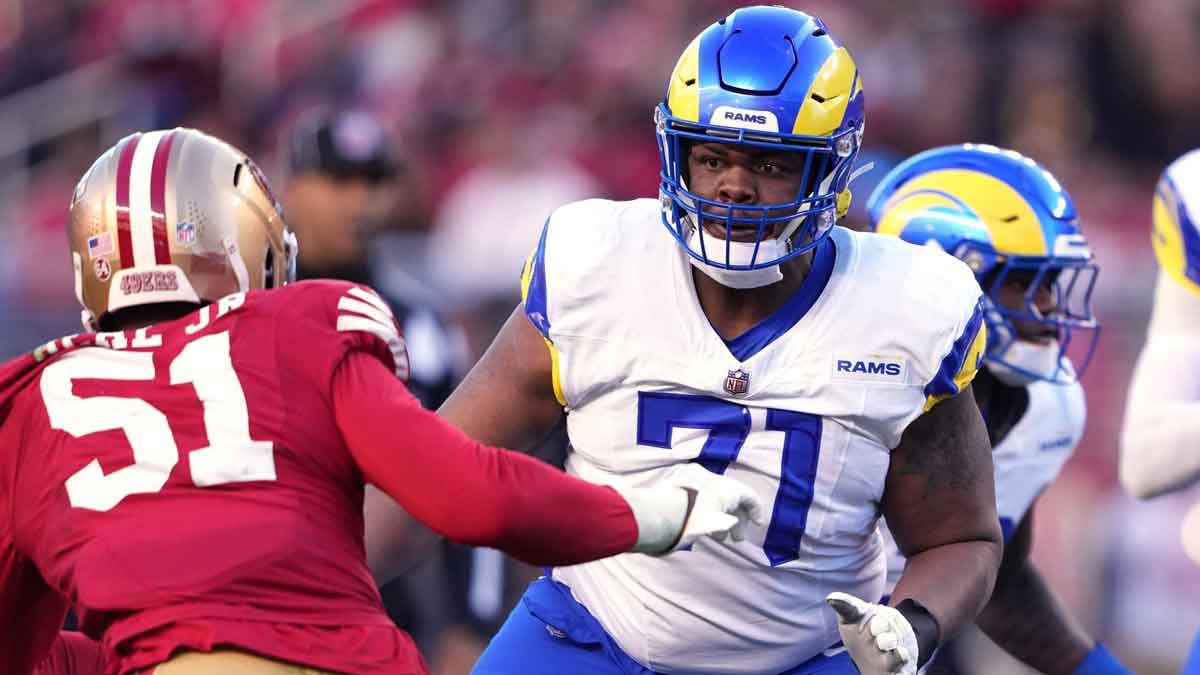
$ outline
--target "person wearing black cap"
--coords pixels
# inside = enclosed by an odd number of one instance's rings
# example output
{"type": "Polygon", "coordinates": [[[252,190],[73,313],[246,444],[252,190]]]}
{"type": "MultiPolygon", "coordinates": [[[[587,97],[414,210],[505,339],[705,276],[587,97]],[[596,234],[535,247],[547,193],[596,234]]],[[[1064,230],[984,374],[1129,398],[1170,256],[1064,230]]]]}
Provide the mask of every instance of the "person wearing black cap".
{"type": "Polygon", "coordinates": [[[413,350],[410,389],[426,407],[436,407],[447,397],[462,369],[465,358],[462,334],[448,326],[434,309],[435,294],[415,277],[373,258],[371,242],[378,225],[387,218],[390,202],[404,169],[393,154],[387,131],[373,115],[361,110],[322,111],[302,119],[293,129],[288,146],[290,178],[283,198],[289,224],[296,233],[304,253],[298,264],[298,278],[331,278],[367,284],[377,289],[392,307],[410,342],[419,342],[421,348],[413,350]]]}
{"type": "Polygon", "coordinates": [[[290,178],[284,199],[289,220],[305,248],[304,260],[299,264],[299,275],[304,278],[335,278],[366,284],[371,277],[365,245],[370,233],[366,227],[373,219],[378,220],[386,203],[386,189],[396,176],[399,168],[393,159],[385,130],[373,116],[360,111],[318,113],[301,120],[294,128],[289,143],[290,178]]]}
{"type": "MultiPolygon", "coordinates": [[[[426,408],[435,409],[449,395],[465,368],[466,344],[461,332],[444,321],[434,309],[436,297],[418,278],[378,255],[374,241],[395,200],[403,199],[403,165],[394,157],[386,128],[372,115],[362,110],[322,110],[301,119],[293,128],[288,141],[289,180],[284,195],[284,209],[303,251],[298,267],[298,278],[332,278],[370,285],[388,302],[402,327],[410,349],[410,389],[426,408]]],[[[414,567],[382,588],[390,616],[413,635],[424,652],[436,656],[445,630],[466,611],[464,593],[454,589],[465,584],[462,558],[470,553],[439,546],[415,546],[429,552],[427,559],[410,562],[414,567]]]]}

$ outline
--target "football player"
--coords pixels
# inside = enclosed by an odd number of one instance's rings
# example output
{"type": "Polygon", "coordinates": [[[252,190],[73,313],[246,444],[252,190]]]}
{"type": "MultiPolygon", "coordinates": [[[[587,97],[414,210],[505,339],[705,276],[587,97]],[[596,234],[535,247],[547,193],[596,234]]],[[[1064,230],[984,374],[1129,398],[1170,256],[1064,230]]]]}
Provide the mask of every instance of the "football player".
{"type": "Polygon", "coordinates": [[[480,445],[421,408],[402,383],[409,365],[404,343],[386,304],[366,286],[317,280],[290,285],[297,247],[260,172],[244,154],[211,136],[188,129],[131,134],[99,158],[79,182],[70,205],[69,239],[85,327],[102,331],[54,340],[0,370],[0,672],[25,673],[45,656],[70,603],[86,635],[101,642],[109,673],[295,672],[422,673],[425,667],[410,639],[389,622],[364,558],[363,482],[371,482],[430,527],[454,540],[501,549],[539,565],[574,563],[632,550],[656,553],[691,544],[699,535],[734,533],[759,506],[751,490],[731,480],[681,478],[676,486],[610,489],[568,477],[528,457],[480,445]]]}
{"type": "MultiPolygon", "coordinates": [[[[1200,150],[1192,150],[1169,165],[1157,184],[1153,202],[1153,247],[1159,266],[1153,310],[1143,349],[1136,364],[1128,397],[1121,436],[1120,480],[1127,491],[1140,499],[1146,499],[1195,485],[1200,479],[1200,337],[1200,150]]],[[[1200,639],[1198,635],[1184,670],[1185,675],[1200,675],[1200,639]]]]}
{"type": "MultiPolygon", "coordinates": [[[[1094,349],[1100,329],[1089,303],[1098,272],[1070,196],[1050,173],[1028,157],[989,145],[963,144],[925,151],[903,162],[884,177],[867,202],[871,229],[919,245],[945,251],[965,262],[983,288],[989,343],[973,387],[992,444],[998,514],[1006,546],[995,590],[976,623],[999,646],[1039,672],[1054,675],[1095,675],[1131,672],[1086,634],[1055,596],[1029,558],[1034,505],[1041,492],[1053,481],[1081,438],[1085,420],[1084,394],[1078,381],[1094,349]],[[1083,356],[1076,369],[1066,355],[1070,346],[1083,356]]],[[[904,569],[904,556],[890,546],[889,580],[897,580],[904,569]]]]}
{"type": "Polygon", "coordinates": [[[690,549],[652,560],[621,555],[599,564],[554,567],[532,584],[476,666],[474,673],[820,673],[911,674],[943,639],[974,618],[990,593],[1002,550],[986,431],[968,386],[986,342],[981,292],[968,267],[953,258],[887,237],[836,228],[863,133],[863,93],[857,69],[849,53],[814,16],[780,6],[739,9],[701,32],[679,58],[655,117],[662,168],[659,199],[578,201],[552,213],[523,272],[523,301],[441,412],[473,437],[520,448],[544,433],[567,411],[568,472],[594,482],[657,486],[694,467],[747,482],[771,505],[771,518],[740,543],[699,542],[690,549]],[[883,509],[911,561],[888,606],[880,603],[887,566],[875,523],[883,509]]]}

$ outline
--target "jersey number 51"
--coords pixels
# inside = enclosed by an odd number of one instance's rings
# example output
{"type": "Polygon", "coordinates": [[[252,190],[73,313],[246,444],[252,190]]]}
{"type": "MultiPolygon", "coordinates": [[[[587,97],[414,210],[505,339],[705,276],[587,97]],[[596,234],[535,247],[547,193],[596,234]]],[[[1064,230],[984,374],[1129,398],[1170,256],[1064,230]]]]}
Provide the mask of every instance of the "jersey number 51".
{"type": "MultiPolygon", "coordinates": [[[[73,393],[73,380],[153,381],[156,375],[152,352],[86,349],[65,356],[46,367],[41,377],[41,391],[51,426],[77,437],[108,430],[122,429],[131,447],[135,463],[106,474],[96,458],[67,479],[65,486],[72,507],[108,512],[129,495],[160,492],[179,459],[179,451],[165,413],[140,398],[101,396],[82,398],[73,393]]],[[[202,336],[188,343],[172,361],[169,368],[171,386],[193,384],[201,404],[209,446],[190,452],[188,459],[193,483],[200,487],[243,481],[276,480],[272,442],[251,440],[246,396],[232,364],[229,331],[202,336]]]]}

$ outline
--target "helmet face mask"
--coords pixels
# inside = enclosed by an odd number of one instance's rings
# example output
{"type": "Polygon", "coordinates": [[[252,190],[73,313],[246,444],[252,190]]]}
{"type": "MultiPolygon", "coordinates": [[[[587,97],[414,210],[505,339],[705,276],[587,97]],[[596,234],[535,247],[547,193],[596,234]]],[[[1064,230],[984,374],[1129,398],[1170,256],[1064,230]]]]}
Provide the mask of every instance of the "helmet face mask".
{"type": "Polygon", "coordinates": [[[985,359],[994,369],[1014,374],[1009,380],[1044,381],[1060,384],[1074,382],[1086,369],[1094,353],[1100,328],[1091,307],[1091,299],[1098,273],[1098,266],[1089,259],[1069,258],[1032,258],[1014,257],[994,266],[981,281],[986,298],[985,320],[988,324],[989,343],[985,359]],[[1043,364],[1031,364],[1023,361],[1021,342],[1039,344],[1041,336],[1053,336],[1050,341],[1042,345],[1055,353],[1043,364]],[[1082,336],[1083,350],[1076,370],[1067,355],[1077,336],[1082,336]],[[1047,304],[1039,297],[1045,287],[1050,295],[1052,311],[1043,313],[1042,307],[1047,304]],[[1005,286],[1016,287],[1016,292],[1005,292],[1005,286]]]}
{"type": "Polygon", "coordinates": [[[983,290],[989,343],[983,359],[992,373],[1008,384],[1023,385],[1037,380],[1066,385],[1077,381],[1087,369],[1098,342],[1100,326],[1092,307],[1092,295],[1098,272],[1085,236],[1079,228],[1073,202],[1055,178],[1031,159],[993,146],[967,144],[927,150],[905,161],[885,176],[867,202],[872,230],[897,236],[913,244],[938,247],[959,258],[972,269],[983,290]]]}
{"type": "Polygon", "coordinates": [[[822,22],[801,12],[780,7],[752,7],[739,10],[706,29],[686,49],[672,75],[665,100],[657,106],[654,115],[660,161],[660,198],[663,224],[693,260],[713,268],[741,271],[768,269],[814,248],[833,226],[847,202],[846,191],[863,134],[863,98],[857,70],[845,49],[829,36],[822,22]],[[802,169],[797,194],[782,203],[731,204],[697,192],[688,185],[688,150],[693,144],[717,142],[749,150],[793,153],[802,169]],[[733,254],[734,229],[756,232],[752,246],[739,246],[740,255],[733,254]],[[696,232],[705,221],[724,229],[725,236],[707,241],[696,232]]]}
{"type": "Polygon", "coordinates": [[[163,303],[205,304],[231,293],[284,285],[294,279],[296,239],[285,225],[279,207],[259,170],[244,153],[213,137],[189,128],[133,134],[121,140],[98,159],[78,183],[71,203],[68,230],[74,265],[76,296],[82,306],[84,328],[96,331],[101,318],[126,308],[163,303]]]}

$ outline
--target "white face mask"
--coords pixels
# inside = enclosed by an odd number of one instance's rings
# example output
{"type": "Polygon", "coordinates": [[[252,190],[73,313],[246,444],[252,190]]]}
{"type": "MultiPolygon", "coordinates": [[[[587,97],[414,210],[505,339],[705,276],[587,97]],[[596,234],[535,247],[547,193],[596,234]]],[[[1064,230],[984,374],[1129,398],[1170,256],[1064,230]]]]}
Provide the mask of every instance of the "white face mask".
{"type": "Polygon", "coordinates": [[[1002,359],[992,358],[987,361],[988,369],[1002,382],[1010,386],[1025,386],[1038,380],[1034,375],[1039,375],[1043,378],[1056,380],[1073,379],[1074,375],[1067,360],[1062,361],[1063,372],[1059,373],[1060,359],[1060,346],[1056,340],[1045,345],[1019,339],[1013,341],[1004,352],[1002,359]]]}
{"type": "MultiPolygon", "coordinates": [[[[746,289],[762,287],[775,283],[783,279],[783,275],[779,265],[750,270],[740,270],[726,269],[707,264],[691,256],[687,256],[692,264],[711,278],[724,286],[737,289],[746,289]]],[[[785,241],[777,238],[763,240],[758,245],[758,253],[755,259],[755,242],[729,242],[729,256],[728,263],[734,265],[749,265],[752,259],[763,260],[772,260],[785,255],[789,250],[785,241]]],[[[694,251],[706,251],[710,259],[724,261],[727,240],[710,235],[701,227],[691,227],[690,245],[694,251]],[[703,250],[701,246],[701,237],[703,237],[703,250]]]]}

